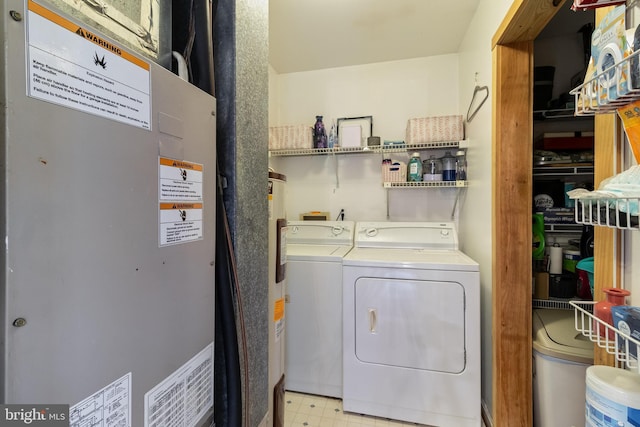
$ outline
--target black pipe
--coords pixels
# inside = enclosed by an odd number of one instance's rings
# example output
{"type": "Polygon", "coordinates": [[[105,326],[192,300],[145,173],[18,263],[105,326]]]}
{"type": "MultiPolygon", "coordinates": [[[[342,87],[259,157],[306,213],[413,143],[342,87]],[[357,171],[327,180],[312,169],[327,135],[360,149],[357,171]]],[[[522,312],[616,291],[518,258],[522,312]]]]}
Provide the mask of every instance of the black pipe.
{"type": "Polygon", "coordinates": [[[216,249],[216,264],[215,269],[216,291],[216,332],[220,331],[220,335],[216,334],[216,344],[221,344],[222,348],[216,346],[216,359],[220,358],[220,363],[224,368],[224,378],[219,378],[221,371],[216,376],[216,396],[222,391],[222,395],[217,398],[214,407],[214,418],[217,426],[227,426],[234,427],[242,425],[242,399],[240,367],[233,294],[234,284],[234,277],[232,270],[229,229],[226,223],[226,213],[222,197],[222,190],[217,190],[216,249]],[[222,354],[218,354],[221,350],[222,354]]]}
{"type": "MultiPolygon", "coordinates": [[[[215,315],[214,397],[214,421],[217,426],[242,427],[242,382],[240,369],[239,346],[236,325],[236,299],[233,292],[237,288],[233,249],[223,197],[221,178],[218,171],[217,176],[216,209],[215,315]]],[[[192,0],[188,2],[181,0],[173,0],[172,50],[182,53],[188,65],[191,84],[215,97],[215,88],[213,48],[213,22],[218,4],[217,0],[192,0]]]]}
{"type": "Polygon", "coordinates": [[[195,37],[190,59],[192,78],[192,83],[204,91],[215,96],[214,80],[213,57],[212,22],[212,7],[211,0],[195,0],[193,4],[193,14],[195,26],[195,37]]]}

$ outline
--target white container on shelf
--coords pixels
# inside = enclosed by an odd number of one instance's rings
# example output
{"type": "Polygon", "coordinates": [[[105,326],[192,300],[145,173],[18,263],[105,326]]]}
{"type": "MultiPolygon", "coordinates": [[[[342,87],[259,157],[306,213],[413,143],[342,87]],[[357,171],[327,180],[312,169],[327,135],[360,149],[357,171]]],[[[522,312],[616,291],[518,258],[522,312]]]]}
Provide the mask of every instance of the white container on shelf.
{"type": "Polygon", "coordinates": [[[576,334],[573,311],[556,309],[534,309],[533,314],[533,356],[534,368],[533,387],[534,427],[568,426],[585,426],[585,377],[587,368],[593,363],[593,345],[588,339],[576,334]]]}
{"type": "Polygon", "coordinates": [[[586,378],[586,427],[620,426],[636,426],[640,424],[640,375],[623,369],[606,366],[592,366],[587,369],[586,378]]]}

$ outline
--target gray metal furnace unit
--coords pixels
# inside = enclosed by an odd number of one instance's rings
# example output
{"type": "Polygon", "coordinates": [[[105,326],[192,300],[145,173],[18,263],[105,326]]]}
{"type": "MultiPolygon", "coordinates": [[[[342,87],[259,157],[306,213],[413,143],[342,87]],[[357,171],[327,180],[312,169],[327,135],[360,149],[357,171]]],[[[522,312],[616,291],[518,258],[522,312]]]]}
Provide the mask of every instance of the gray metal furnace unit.
{"type": "Polygon", "coordinates": [[[150,60],[102,36],[91,28],[42,2],[10,0],[1,2],[0,35],[2,39],[0,75],[1,128],[0,173],[0,219],[3,247],[0,256],[1,347],[0,402],[8,404],[69,404],[71,425],[135,426],[200,425],[213,413],[215,187],[215,99],[150,60]]]}

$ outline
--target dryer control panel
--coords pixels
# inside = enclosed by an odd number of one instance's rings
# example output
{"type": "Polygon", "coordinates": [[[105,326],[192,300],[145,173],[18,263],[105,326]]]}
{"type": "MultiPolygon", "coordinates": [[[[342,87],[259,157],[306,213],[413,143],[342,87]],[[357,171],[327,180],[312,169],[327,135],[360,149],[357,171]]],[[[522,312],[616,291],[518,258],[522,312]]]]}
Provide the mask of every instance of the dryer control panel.
{"type": "Polygon", "coordinates": [[[450,222],[359,222],[356,227],[355,234],[355,247],[405,248],[451,250],[458,250],[458,238],[454,223],[450,222]]]}

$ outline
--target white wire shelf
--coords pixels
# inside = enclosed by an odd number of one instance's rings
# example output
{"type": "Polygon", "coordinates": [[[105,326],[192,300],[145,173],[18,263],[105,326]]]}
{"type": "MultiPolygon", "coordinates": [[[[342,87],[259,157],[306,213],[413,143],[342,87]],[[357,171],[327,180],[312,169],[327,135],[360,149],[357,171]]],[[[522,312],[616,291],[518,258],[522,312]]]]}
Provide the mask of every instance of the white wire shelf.
{"type": "Polygon", "coordinates": [[[575,119],[575,112],[573,107],[568,108],[557,109],[543,110],[534,110],[533,113],[534,120],[542,121],[546,120],[563,119],[575,119]]]}
{"type": "Polygon", "coordinates": [[[545,232],[550,233],[567,233],[578,234],[582,232],[582,225],[575,223],[558,223],[556,224],[545,224],[545,232]]]}
{"type": "Polygon", "coordinates": [[[431,181],[409,182],[383,182],[383,187],[386,188],[462,188],[468,186],[468,182],[461,180],[454,181],[431,181]]]}
{"type": "Polygon", "coordinates": [[[375,153],[374,147],[338,147],[334,148],[302,148],[284,149],[270,150],[269,153],[271,157],[288,156],[301,156],[318,155],[341,154],[375,153]]]}
{"type": "Polygon", "coordinates": [[[595,75],[594,77],[569,92],[574,95],[576,116],[587,116],[602,113],[609,113],[614,111],[618,108],[640,99],[640,68],[639,64],[640,58],[640,50],[638,50],[595,75]]]}
{"type": "Polygon", "coordinates": [[[309,148],[282,149],[268,150],[271,157],[293,156],[326,155],[335,154],[358,154],[393,153],[424,150],[434,149],[457,148],[466,146],[464,141],[441,141],[435,142],[415,144],[382,145],[375,146],[320,148],[321,149],[309,148]]]}
{"type": "Polygon", "coordinates": [[[602,226],[613,228],[629,230],[640,230],[640,223],[638,215],[630,215],[631,205],[640,206],[640,197],[636,198],[630,197],[607,197],[606,199],[602,198],[581,198],[575,199],[575,223],[602,226]]]}
{"type": "Polygon", "coordinates": [[[557,166],[551,165],[540,166],[534,165],[533,170],[533,175],[541,177],[548,176],[553,177],[558,176],[565,177],[568,175],[583,175],[588,176],[593,175],[594,169],[593,164],[578,164],[576,165],[561,165],[557,166]]]}
{"type": "Polygon", "coordinates": [[[571,300],[567,299],[554,298],[548,299],[540,299],[532,298],[532,309],[546,309],[569,310],[575,310],[570,304],[571,300]]]}
{"type": "Polygon", "coordinates": [[[592,312],[596,302],[584,301],[570,301],[570,305],[574,308],[576,330],[610,354],[614,355],[616,363],[619,367],[623,367],[636,372],[640,374],[640,366],[635,355],[639,354],[640,346],[640,342],[632,337],[593,315],[592,312]]]}

